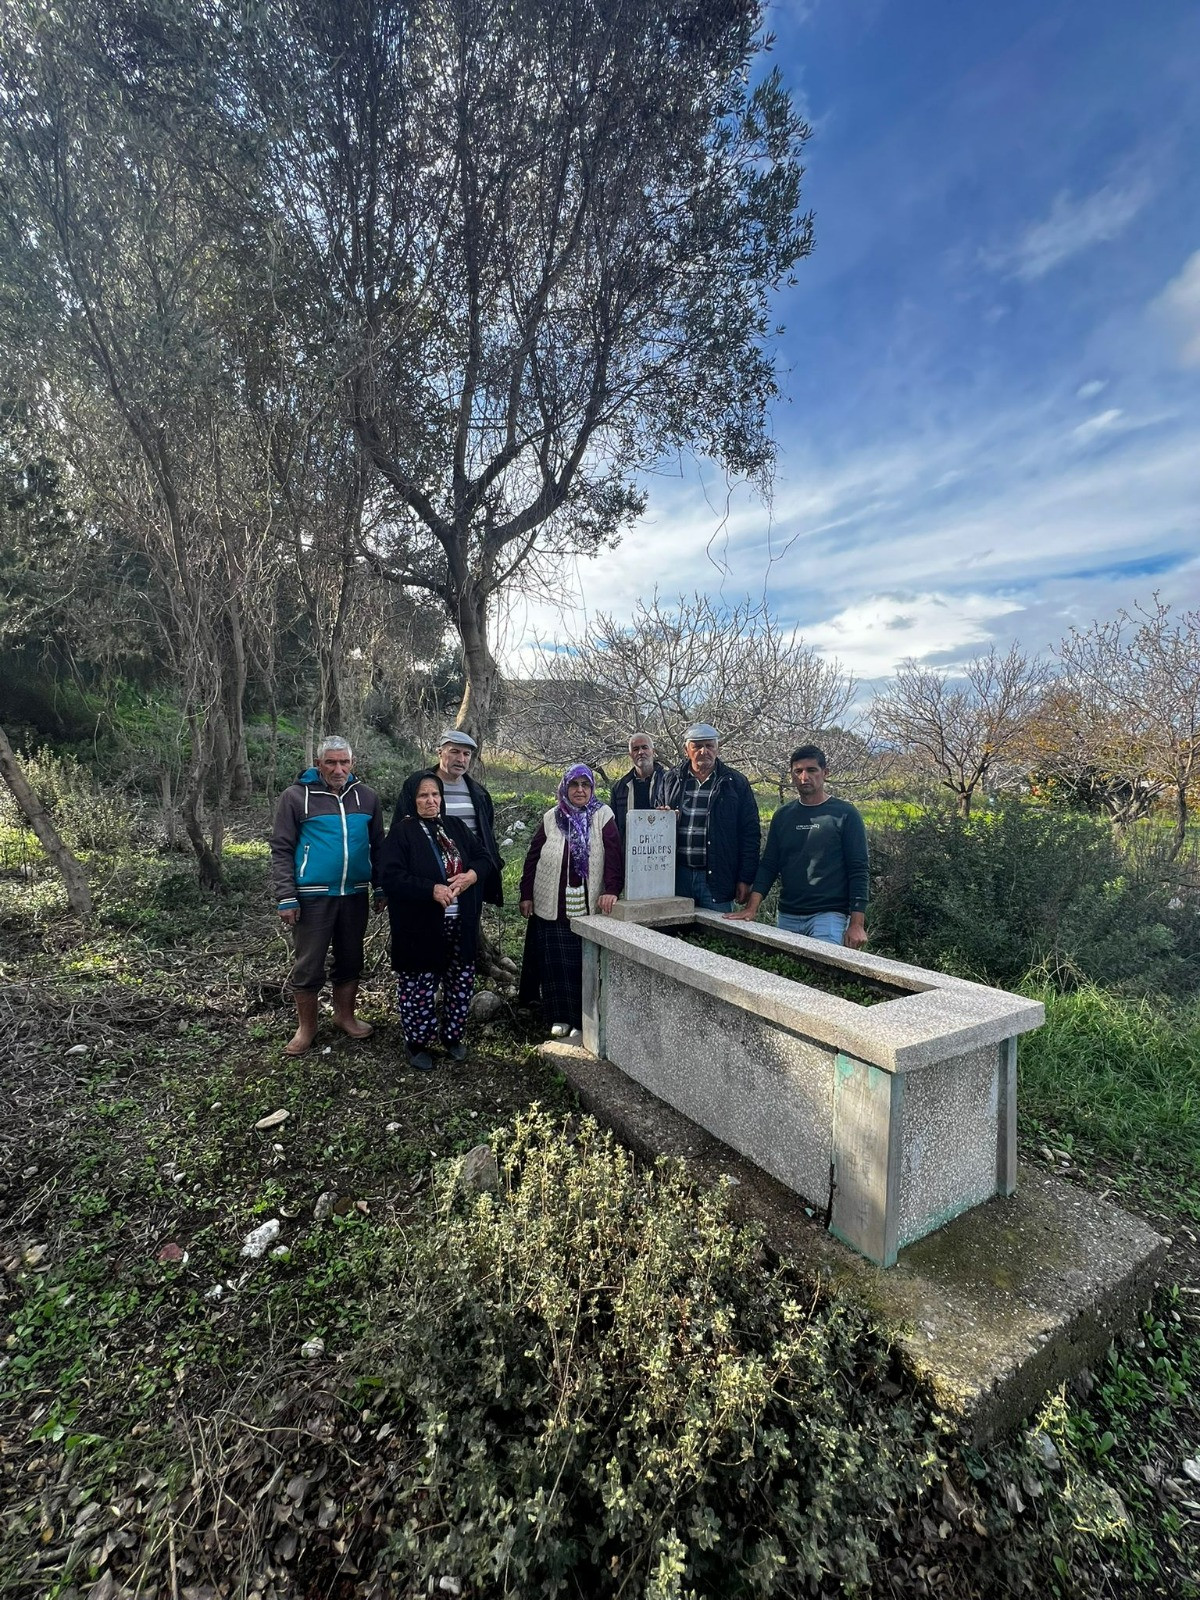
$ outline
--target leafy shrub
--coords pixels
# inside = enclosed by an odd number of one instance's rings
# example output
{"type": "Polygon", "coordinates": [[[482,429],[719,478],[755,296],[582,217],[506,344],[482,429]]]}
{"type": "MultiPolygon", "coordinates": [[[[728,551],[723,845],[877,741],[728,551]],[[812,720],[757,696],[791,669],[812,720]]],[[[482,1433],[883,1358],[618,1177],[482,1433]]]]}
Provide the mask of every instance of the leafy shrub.
{"type": "Polygon", "coordinates": [[[246,731],[247,757],[254,789],[272,799],[304,768],[304,734],[294,722],[281,717],[273,730],[269,723],[259,722],[247,723],[246,731]]]}
{"type": "Polygon", "coordinates": [[[787,1271],[768,1266],[755,1233],[731,1227],[721,1191],[696,1195],[673,1164],[640,1173],[612,1139],[585,1120],[573,1142],[537,1109],[495,1138],[503,1177],[500,1195],[463,1201],[446,1173],[435,1188],[435,1217],[396,1270],[419,1297],[376,1318],[388,1330],[371,1369],[389,1407],[421,1451],[409,1514],[396,1538],[395,1562],[422,1577],[451,1572],[479,1593],[669,1597],[694,1592],[727,1596],[793,1594],[823,1585],[847,1595],[865,1587],[880,1544],[944,1465],[922,1400],[897,1386],[890,1350],[858,1312],[824,1301],[787,1271]]]}
{"type": "Polygon", "coordinates": [[[1174,907],[1149,865],[1135,870],[1101,822],[1081,815],[1016,804],[965,819],[949,813],[927,812],[873,838],[872,938],[876,946],[912,962],[1007,986],[1016,985],[1030,969],[1041,966],[1062,987],[1085,981],[1167,992],[1185,990],[1196,978],[1185,948],[1190,907],[1174,907]]]}
{"type": "MultiPolygon", "coordinates": [[[[132,829],[131,802],[122,791],[101,786],[72,755],[61,756],[45,748],[22,760],[25,775],[64,841],[72,850],[114,852],[129,848],[132,829]]],[[[18,827],[24,822],[9,789],[0,785],[0,821],[18,827]]]]}

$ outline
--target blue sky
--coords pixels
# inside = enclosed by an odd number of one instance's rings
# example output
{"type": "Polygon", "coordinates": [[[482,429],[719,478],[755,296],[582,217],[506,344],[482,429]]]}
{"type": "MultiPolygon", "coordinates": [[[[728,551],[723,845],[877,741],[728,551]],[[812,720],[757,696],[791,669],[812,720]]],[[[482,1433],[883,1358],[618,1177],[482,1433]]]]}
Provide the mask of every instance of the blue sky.
{"type": "Polygon", "coordinates": [[[981,5],[940,0],[781,0],[771,10],[776,59],[812,125],[805,199],[816,215],[816,249],[779,301],[781,398],[773,415],[780,456],[770,506],[696,461],[654,476],[645,521],[599,562],[577,564],[564,592],[565,614],[521,604],[507,620],[507,648],[572,630],[596,609],[627,616],[639,596],[697,588],[735,598],[766,595],[777,615],[869,682],[909,655],[950,667],[993,642],[1046,650],[1067,630],[1159,593],[1176,607],[1200,606],[1200,6],[1193,0],[981,5]]]}

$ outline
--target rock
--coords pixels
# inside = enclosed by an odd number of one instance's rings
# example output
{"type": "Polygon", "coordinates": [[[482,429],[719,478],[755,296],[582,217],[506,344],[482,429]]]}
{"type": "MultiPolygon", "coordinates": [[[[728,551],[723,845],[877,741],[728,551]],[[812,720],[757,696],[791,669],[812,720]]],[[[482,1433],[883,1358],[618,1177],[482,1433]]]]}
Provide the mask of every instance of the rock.
{"type": "Polygon", "coordinates": [[[391,1134],[401,1131],[402,1125],[399,1121],[392,1121],[386,1124],[385,1131],[391,1134]]]}
{"type": "Polygon", "coordinates": [[[325,1350],[325,1341],[320,1336],[314,1336],[305,1341],[300,1348],[300,1355],[306,1359],[313,1359],[321,1357],[325,1350]]]}
{"type": "Polygon", "coordinates": [[[281,1232],[281,1222],[273,1217],[247,1234],[243,1241],[241,1256],[255,1259],[260,1258],[281,1232]]]}
{"type": "Polygon", "coordinates": [[[482,990],[475,994],[470,1003],[469,1016],[473,1021],[486,1022],[497,1016],[504,1009],[504,1000],[492,990],[482,990]]]}
{"type": "Polygon", "coordinates": [[[65,1053],[68,1057],[85,1055],[88,1054],[89,1047],[83,1044],[79,1044],[69,1048],[65,1053]]]}
{"type": "Polygon", "coordinates": [[[1052,1439],[1042,1431],[1039,1430],[1033,1433],[1031,1441],[1046,1466],[1051,1469],[1056,1469],[1061,1465],[1059,1453],[1052,1439]]]}
{"type": "Polygon", "coordinates": [[[221,1299],[224,1293],[224,1288],[223,1284],[218,1282],[214,1284],[205,1292],[204,1297],[206,1301],[217,1301],[221,1299]]]}
{"type": "Polygon", "coordinates": [[[324,1221],[332,1214],[338,1198],[335,1191],[326,1191],[319,1195],[315,1203],[313,1212],[314,1220],[318,1222],[324,1221]]]}
{"type": "Polygon", "coordinates": [[[465,1192],[496,1192],[500,1186],[500,1179],[496,1157],[487,1144],[475,1147],[463,1156],[457,1184],[465,1192]]]}
{"type": "Polygon", "coordinates": [[[1200,1483],[1200,1459],[1185,1459],[1182,1463],[1182,1470],[1186,1476],[1194,1482],[1200,1483]]]}
{"type": "Polygon", "coordinates": [[[501,848],[511,848],[515,842],[512,837],[506,837],[501,842],[501,848]]]}
{"type": "Polygon", "coordinates": [[[512,830],[514,833],[527,831],[527,826],[523,821],[517,820],[512,824],[512,830]]]}
{"type": "Polygon", "coordinates": [[[290,1118],[290,1113],[287,1109],[280,1108],[258,1120],[254,1125],[255,1131],[266,1131],[279,1126],[290,1118]]]}
{"type": "Polygon", "coordinates": [[[454,1575],[446,1574],[439,1579],[438,1586],[439,1590],[452,1596],[460,1596],[462,1592],[461,1582],[454,1575]]]}
{"type": "Polygon", "coordinates": [[[270,1251],[271,1259],[284,1260],[290,1259],[290,1248],[285,1245],[278,1245],[270,1251]]]}

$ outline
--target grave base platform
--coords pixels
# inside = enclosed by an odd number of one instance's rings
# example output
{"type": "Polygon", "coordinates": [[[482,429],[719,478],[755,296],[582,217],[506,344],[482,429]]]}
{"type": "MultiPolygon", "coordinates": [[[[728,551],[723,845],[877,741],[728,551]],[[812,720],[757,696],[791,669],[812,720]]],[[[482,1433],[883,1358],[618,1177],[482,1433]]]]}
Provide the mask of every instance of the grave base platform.
{"type": "Polygon", "coordinates": [[[928,1384],[939,1406],[977,1444],[1003,1433],[1028,1416],[1051,1388],[1100,1358],[1114,1335],[1134,1322],[1151,1294],[1168,1242],[1139,1220],[1078,1186],[1022,1166],[1016,1193],[990,1200],[900,1251],[896,1266],[885,1271],[839,1243],[805,1201],[614,1067],[579,1047],[549,1041],[541,1055],[570,1080],[585,1107],[641,1157],[681,1156],[701,1184],[732,1180],[731,1213],[739,1221],[760,1223],[772,1250],[827,1283],[836,1295],[864,1306],[897,1343],[912,1369],[928,1384]]]}

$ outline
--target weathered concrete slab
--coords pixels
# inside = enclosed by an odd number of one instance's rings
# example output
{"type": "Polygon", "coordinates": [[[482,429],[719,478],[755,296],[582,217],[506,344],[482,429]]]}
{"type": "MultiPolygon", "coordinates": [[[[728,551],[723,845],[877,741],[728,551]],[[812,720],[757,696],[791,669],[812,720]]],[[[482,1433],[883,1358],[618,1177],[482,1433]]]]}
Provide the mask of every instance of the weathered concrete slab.
{"type": "Polygon", "coordinates": [[[891,1072],[912,1072],[987,1045],[995,1045],[1042,1025],[1045,1010],[1040,1003],[988,987],[755,924],[725,922],[719,914],[697,911],[693,921],[730,937],[773,947],[843,972],[892,984],[905,992],[899,998],[867,1007],[675,939],[648,926],[622,925],[619,919],[597,915],[573,919],[572,928],[586,940],[683,984],[891,1072]]]}
{"type": "Polygon", "coordinates": [[[692,919],[695,902],[689,897],[671,896],[635,901],[622,900],[617,902],[609,916],[616,921],[646,926],[668,925],[692,919]]]}
{"type": "MultiPolygon", "coordinates": [[[[939,1404],[977,1443],[1004,1432],[1025,1417],[1054,1385],[1098,1359],[1115,1333],[1133,1322],[1150,1294],[1168,1242],[1112,1203],[1034,1169],[1022,1168],[1017,1193],[992,1199],[899,1253],[897,1266],[883,1271],[839,1243],[825,1228],[825,1216],[806,1207],[803,1200],[611,1065],[582,1049],[554,1042],[542,1046],[543,1056],[570,1079],[585,1106],[644,1158],[667,1155],[685,1157],[700,1182],[735,1179],[730,1206],[737,1219],[761,1222],[771,1248],[867,1307],[891,1333],[913,1368],[928,1382],[939,1404]]],[[[678,1040],[680,1055],[686,1055],[688,1041],[678,1040]]]]}

